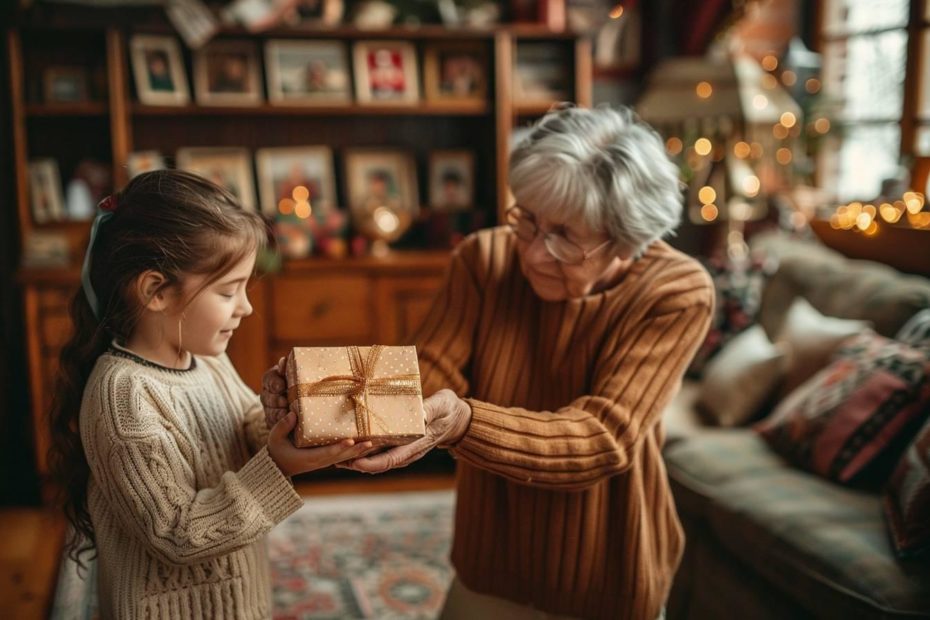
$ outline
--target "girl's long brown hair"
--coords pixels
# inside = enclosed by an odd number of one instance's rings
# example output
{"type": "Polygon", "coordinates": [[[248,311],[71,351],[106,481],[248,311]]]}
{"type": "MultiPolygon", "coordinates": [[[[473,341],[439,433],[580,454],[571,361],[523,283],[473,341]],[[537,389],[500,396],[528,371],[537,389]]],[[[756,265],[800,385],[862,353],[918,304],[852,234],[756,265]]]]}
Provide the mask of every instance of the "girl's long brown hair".
{"type": "Polygon", "coordinates": [[[150,270],[158,271],[166,277],[164,288],[179,286],[186,275],[207,275],[207,285],[221,277],[245,257],[264,246],[267,237],[265,224],[258,215],[245,211],[229,192],[198,176],[177,170],[162,170],[139,175],[113,197],[117,206],[112,217],[100,226],[92,249],[90,279],[98,300],[99,319],[95,316],[83,290],[78,290],[72,301],[70,310],[74,332],[62,350],[50,416],[51,444],[49,459],[52,477],[60,493],[64,512],[74,528],[65,545],[69,555],[80,563],[82,552],[92,550],[96,541],[87,504],[87,490],[90,472],[80,437],[79,420],[84,389],[96,361],[114,339],[119,342],[127,341],[144,307],[131,287],[139,275],[150,270]]]}

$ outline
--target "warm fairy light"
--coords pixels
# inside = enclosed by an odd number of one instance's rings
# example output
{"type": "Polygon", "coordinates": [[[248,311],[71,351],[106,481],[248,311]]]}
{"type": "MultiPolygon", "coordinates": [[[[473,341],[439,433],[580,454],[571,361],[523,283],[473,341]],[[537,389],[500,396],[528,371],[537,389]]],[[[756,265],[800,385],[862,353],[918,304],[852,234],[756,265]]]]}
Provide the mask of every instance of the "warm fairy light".
{"type": "Polygon", "coordinates": [[[917,213],[908,213],[907,216],[908,221],[913,228],[919,228],[923,229],[926,228],[930,229],[930,212],[921,212],[917,213]]]}
{"type": "Polygon", "coordinates": [[[787,128],[791,128],[796,124],[797,120],[796,116],[791,112],[784,112],[780,117],[780,124],[787,128]]]}
{"type": "Polygon", "coordinates": [[[733,148],[734,154],[737,158],[741,159],[745,159],[749,156],[751,152],[751,148],[749,144],[744,141],[740,141],[735,144],[733,148]]]}
{"type": "Polygon", "coordinates": [[[922,194],[910,191],[903,194],[903,199],[908,212],[912,214],[920,212],[924,205],[924,198],[922,194]]]}
{"type": "Polygon", "coordinates": [[[868,204],[863,207],[863,212],[869,215],[873,219],[876,217],[877,213],[876,207],[872,204],[868,204]]]}
{"type": "Polygon", "coordinates": [[[698,139],[695,143],[694,148],[697,153],[702,156],[705,156],[711,153],[712,148],[712,144],[710,140],[702,137],[698,139]]]}
{"type": "Polygon", "coordinates": [[[752,142],[750,149],[750,156],[754,159],[758,159],[762,157],[764,153],[764,150],[761,144],[757,142],[752,142]]]}
{"type": "Polygon", "coordinates": [[[797,75],[793,71],[787,70],[782,73],[781,79],[784,85],[790,87],[796,83],[797,79],[797,75]]]}
{"type": "Polygon", "coordinates": [[[847,211],[852,219],[856,220],[862,212],[863,206],[861,202],[855,201],[850,203],[847,207],[847,211]]]}
{"type": "Polygon", "coordinates": [[[744,178],[742,183],[743,189],[747,196],[752,197],[757,195],[761,186],[759,178],[754,175],[749,175],[744,178]]]}
{"type": "Polygon", "coordinates": [[[717,195],[713,187],[709,186],[704,186],[699,190],[698,197],[701,203],[706,205],[712,203],[716,200],[717,195]]]}
{"type": "Polygon", "coordinates": [[[681,139],[677,137],[670,137],[666,142],[666,148],[668,153],[672,155],[677,155],[681,153],[683,148],[683,143],[681,139]]]}
{"type": "Polygon", "coordinates": [[[768,105],[768,98],[764,95],[758,94],[753,97],[753,105],[756,109],[761,110],[765,109],[768,105]]]}
{"type": "Polygon", "coordinates": [[[610,12],[608,16],[612,19],[618,19],[622,16],[624,12],[624,8],[622,4],[623,3],[619,3],[613,7],[610,12]]]}
{"type": "Polygon", "coordinates": [[[887,222],[893,224],[898,222],[902,214],[902,212],[889,203],[883,203],[879,208],[879,213],[882,219],[887,222]]]}
{"type": "Polygon", "coordinates": [[[856,225],[861,231],[865,231],[873,223],[873,219],[868,213],[862,212],[856,218],[856,225]]]}
{"type": "Polygon", "coordinates": [[[385,207],[378,207],[373,214],[373,219],[376,226],[385,233],[389,234],[393,233],[399,228],[400,222],[399,217],[391,210],[385,207]]]}
{"type": "Polygon", "coordinates": [[[767,90],[771,90],[775,88],[778,84],[777,80],[774,75],[773,75],[767,73],[762,75],[761,82],[762,86],[767,90]]]}
{"type": "Polygon", "coordinates": [[[302,200],[295,203],[294,212],[296,216],[302,219],[306,219],[310,217],[312,210],[309,202],[305,200],[302,200]]]}
{"type": "Polygon", "coordinates": [[[772,131],[773,135],[776,139],[783,140],[787,138],[789,134],[788,128],[783,125],[779,123],[774,125],[772,131]]]}
{"type": "Polygon", "coordinates": [[[713,91],[712,85],[709,82],[703,81],[697,84],[696,88],[696,92],[697,96],[703,99],[707,99],[712,95],[713,91]]]}
{"type": "Polygon", "coordinates": [[[830,121],[824,117],[820,117],[814,121],[814,128],[816,132],[822,134],[826,134],[830,129],[830,121]]]}
{"type": "Polygon", "coordinates": [[[793,155],[790,149],[783,147],[776,150],[776,158],[777,162],[783,165],[789,164],[792,160],[793,155]]]}
{"type": "Polygon", "coordinates": [[[732,218],[739,221],[747,221],[751,215],[751,207],[746,201],[735,201],[730,204],[729,212],[732,218]]]}
{"type": "Polygon", "coordinates": [[[304,186],[296,186],[292,191],[292,197],[295,202],[307,201],[310,194],[308,189],[304,186]]]}
{"type": "Polygon", "coordinates": [[[876,235],[879,231],[879,227],[877,223],[873,220],[867,228],[863,231],[866,236],[872,236],[876,235]]]}
{"type": "Polygon", "coordinates": [[[719,209],[713,204],[704,204],[700,210],[701,217],[706,221],[710,222],[716,220],[719,214],[719,209]]]}
{"type": "Polygon", "coordinates": [[[769,54],[762,58],[761,64],[765,70],[769,71],[773,71],[777,68],[778,64],[778,60],[773,54],[769,54]]]}
{"type": "Polygon", "coordinates": [[[816,78],[809,78],[805,83],[805,87],[806,91],[810,94],[815,94],[820,91],[821,86],[821,82],[816,78]]]}
{"type": "Polygon", "coordinates": [[[840,217],[838,214],[834,213],[830,218],[829,222],[831,227],[832,228],[837,230],[842,228],[840,221],[840,217]]]}
{"type": "Polygon", "coordinates": [[[288,198],[284,198],[279,201],[278,206],[278,211],[284,215],[288,215],[294,212],[295,205],[294,201],[288,198]]]}

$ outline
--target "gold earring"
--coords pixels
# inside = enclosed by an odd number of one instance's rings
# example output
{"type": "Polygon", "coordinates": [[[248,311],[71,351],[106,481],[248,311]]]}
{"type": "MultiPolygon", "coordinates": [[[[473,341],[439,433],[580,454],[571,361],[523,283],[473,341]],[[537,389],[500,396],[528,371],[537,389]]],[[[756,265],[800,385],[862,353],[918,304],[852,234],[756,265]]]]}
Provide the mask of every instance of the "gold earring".
{"type": "Polygon", "coordinates": [[[179,363],[182,359],[183,352],[182,341],[182,326],[183,316],[178,321],[178,344],[177,359],[179,363]]]}

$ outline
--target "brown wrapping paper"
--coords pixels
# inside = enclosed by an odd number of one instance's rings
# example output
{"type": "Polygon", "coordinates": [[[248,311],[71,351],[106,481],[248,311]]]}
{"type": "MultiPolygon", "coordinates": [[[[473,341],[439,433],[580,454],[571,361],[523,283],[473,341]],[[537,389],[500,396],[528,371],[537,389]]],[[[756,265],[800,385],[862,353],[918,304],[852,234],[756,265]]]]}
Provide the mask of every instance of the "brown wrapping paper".
{"type": "Polygon", "coordinates": [[[425,416],[415,347],[294,347],[287,358],[286,374],[289,402],[297,402],[298,421],[294,433],[294,444],[300,448],[328,445],[350,437],[360,441],[372,441],[375,446],[401,445],[422,437],[425,432],[425,416]]]}

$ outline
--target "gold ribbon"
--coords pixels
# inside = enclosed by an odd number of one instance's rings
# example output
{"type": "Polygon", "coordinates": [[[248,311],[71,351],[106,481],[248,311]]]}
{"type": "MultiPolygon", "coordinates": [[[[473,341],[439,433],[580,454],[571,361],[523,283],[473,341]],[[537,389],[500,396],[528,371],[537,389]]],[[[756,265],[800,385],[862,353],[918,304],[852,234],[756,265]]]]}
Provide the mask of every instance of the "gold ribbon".
{"type": "Polygon", "coordinates": [[[382,419],[371,411],[368,405],[368,395],[420,395],[421,388],[418,374],[408,374],[375,378],[373,374],[383,349],[383,345],[375,345],[370,348],[367,359],[363,359],[360,348],[354,345],[347,348],[352,375],[333,375],[312,383],[301,383],[288,388],[288,396],[290,403],[302,397],[321,396],[348,396],[354,403],[357,433],[359,437],[371,437],[371,423],[373,419],[384,432],[389,433],[389,429],[382,419]]]}

